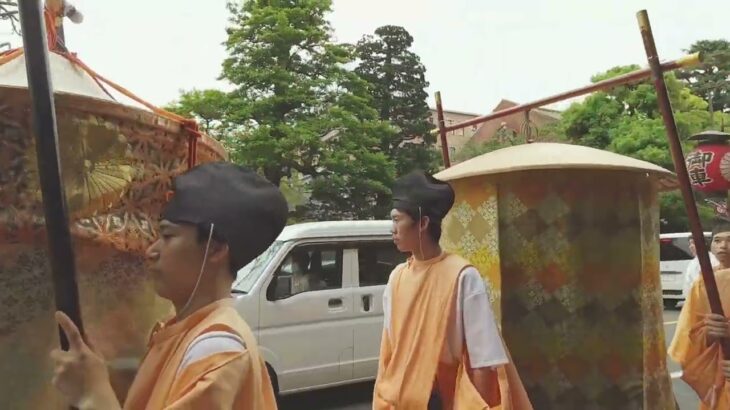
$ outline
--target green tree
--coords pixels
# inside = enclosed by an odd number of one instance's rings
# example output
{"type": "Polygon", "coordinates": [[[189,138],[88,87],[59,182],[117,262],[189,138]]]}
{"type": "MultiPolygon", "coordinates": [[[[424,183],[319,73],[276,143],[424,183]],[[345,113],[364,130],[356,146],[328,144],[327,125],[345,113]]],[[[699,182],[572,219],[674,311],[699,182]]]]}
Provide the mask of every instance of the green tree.
{"type": "Polygon", "coordinates": [[[213,89],[201,90],[194,89],[189,91],[183,91],[179,99],[166,107],[166,109],[180,115],[196,119],[199,122],[201,130],[207,134],[219,140],[223,140],[226,134],[225,132],[229,125],[226,120],[229,103],[228,95],[222,91],[213,89]]]}
{"type": "Polygon", "coordinates": [[[687,84],[694,94],[701,97],[710,104],[709,108],[711,112],[730,112],[730,40],[700,40],[691,45],[689,49],[684,51],[692,53],[700,51],[703,55],[703,62],[698,66],[679,71],[677,76],[687,84]]]}
{"type": "Polygon", "coordinates": [[[613,127],[613,122],[623,113],[623,107],[621,103],[613,99],[604,92],[597,92],[585,99],[584,102],[572,104],[563,114],[561,120],[564,135],[572,141],[591,147],[602,149],[608,146],[611,142],[611,138],[608,131],[613,127]]]}
{"type": "MultiPolygon", "coordinates": [[[[601,149],[605,149],[651,162],[673,170],[665,131],[657,103],[656,92],[649,80],[594,93],[581,102],[574,104],[563,113],[559,128],[572,142],[601,149]]],[[[709,127],[709,115],[706,102],[692,93],[690,89],[672,73],[667,73],[665,78],[680,137],[684,142],[690,136],[709,127]]],[[[593,83],[637,70],[638,66],[633,65],[613,68],[592,78],[593,83]]]]}
{"type": "MultiPolygon", "coordinates": [[[[563,115],[559,127],[572,142],[614,152],[650,162],[672,170],[674,169],[663,122],[658,108],[656,94],[652,84],[648,80],[594,93],[581,102],[573,104],[563,115]]],[[[680,138],[686,153],[694,146],[687,138],[710,127],[710,115],[707,110],[708,103],[693,93],[686,83],[678,80],[674,73],[666,73],[665,78],[680,138]]],[[[688,227],[685,209],[678,192],[664,193],[660,199],[662,226],[663,231],[686,231],[688,227]]],[[[596,82],[638,69],[638,65],[613,68],[593,77],[591,81],[596,82]]],[[[713,210],[702,201],[699,205],[702,214],[706,220],[713,210]]]]}
{"type": "MultiPolygon", "coordinates": [[[[661,223],[660,227],[662,232],[684,232],[689,231],[689,222],[686,210],[680,190],[670,191],[660,194],[660,211],[661,223]]],[[[715,217],[715,213],[712,206],[698,198],[696,201],[701,222],[705,230],[710,230],[715,217]]]]}
{"type": "Polygon", "coordinates": [[[345,67],[354,58],[347,47],[333,43],[330,26],[324,16],[331,11],[331,0],[249,0],[242,5],[229,3],[231,19],[226,46],[229,55],[224,62],[222,77],[237,87],[229,95],[227,121],[236,125],[240,137],[230,142],[233,159],[257,168],[276,185],[295,171],[305,179],[311,188],[310,212],[316,219],[384,217],[386,211],[375,206],[377,196],[387,192],[394,177],[394,165],[379,147],[379,143],[395,131],[388,123],[380,120],[368,93],[367,83],[345,67]]]}
{"type": "Polygon", "coordinates": [[[431,115],[426,100],[428,83],[425,78],[426,69],[417,54],[411,50],[414,39],[404,27],[388,25],[376,29],[374,35],[366,35],[357,44],[355,48],[358,62],[355,72],[370,84],[370,90],[374,106],[378,111],[380,119],[388,121],[397,128],[397,133],[388,135],[380,141],[380,149],[396,162],[396,174],[401,175],[416,169],[432,171],[437,167],[438,157],[434,149],[435,137],[429,132],[432,126],[428,120],[431,115]]]}

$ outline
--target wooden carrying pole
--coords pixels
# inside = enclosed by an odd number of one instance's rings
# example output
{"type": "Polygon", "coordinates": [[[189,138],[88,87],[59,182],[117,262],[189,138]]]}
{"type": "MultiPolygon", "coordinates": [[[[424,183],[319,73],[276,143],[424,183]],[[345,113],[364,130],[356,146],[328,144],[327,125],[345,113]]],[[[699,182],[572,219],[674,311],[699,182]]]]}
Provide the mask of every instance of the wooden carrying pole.
{"type": "MultiPolygon", "coordinates": [[[[58,147],[58,136],[52,86],[49,74],[48,49],[43,10],[40,0],[22,0],[18,2],[29,90],[32,102],[33,131],[36,143],[36,150],[40,183],[48,242],[49,258],[54,288],[56,307],[67,314],[83,334],[83,330],[79,307],[75,264],[63,186],[58,147]]],[[[68,340],[59,328],[62,349],[68,350],[68,340]]]]}
{"type": "MultiPolygon", "coordinates": [[[[651,76],[651,67],[631,72],[586,86],[537,100],[529,103],[523,104],[498,111],[463,122],[449,126],[443,126],[439,120],[439,128],[432,131],[441,133],[442,154],[446,168],[450,167],[450,163],[448,147],[446,140],[446,134],[452,131],[476,125],[492,120],[517,113],[524,112],[550,104],[594,92],[642,80],[651,76]]],[[[667,62],[660,65],[661,72],[687,67],[698,64],[701,60],[701,53],[694,53],[679,59],[667,62]]],[[[443,110],[439,108],[441,101],[440,91],[436,93],[437,109],[442,117],[443,110]]]]}
{"type": "Polygon", "coordinates": [[[438,129],[440,137],[442,156],[444,163],[445,168],[449,168],[451,165],[449,153],[448,148],[447,137],[447,133],[445,125],[444,115],[440,92],[436,92],[435,98],[436,100],[437,117],[438,121],[438,129]]]}
{"type": "MultiPolygon", "coordinates": [[[[656,90],[658,103],[666,130],[673,162],[679,183],[688,217],[693,240],[695,244],[698,259],[707,294],[710,307],[713,313],[724,315],[712,266],[710,260],[689,177],[668,94],[654,40],[647,12],[643,10],[637,13],[638,22],[651,72],[651,76],[656,90]]],[[[722,345],[724,358],[730,357],[730,344],[726,341],[722,345]]]]}

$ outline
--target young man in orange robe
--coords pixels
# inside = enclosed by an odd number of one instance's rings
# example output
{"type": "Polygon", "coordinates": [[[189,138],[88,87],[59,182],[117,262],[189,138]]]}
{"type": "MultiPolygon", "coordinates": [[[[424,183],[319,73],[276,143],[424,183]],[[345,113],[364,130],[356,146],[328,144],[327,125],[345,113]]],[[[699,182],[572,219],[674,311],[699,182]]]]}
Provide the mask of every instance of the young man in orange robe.
{"type": "MultiPolygon", "coordinates": [[[[232,307],[231,286],[237,271],[268,248],[285,226],[288,209],[285,199],[277,188],[251,170],[231,164],[219,162],[197,166],[175,179],[173,196],[163,212],[159,238],[148,250],[149,270],[158,294],[172,302],[177,315],[172,319],[157,325],[151,335],[148,349],[124,403],[123,409],[242,409],[261,410],[276,409],[276,404],[268,373],[249,327],[232,307]]],[[[59,311],[55,316],[70,342],[69,351],[52,351],[55,367],[54,385],[68,398],[69,403],[81,409],[113,410],[121,407],[111,387],[105,361],[87,343],[69,318],[59,311]]]]}
{"type": "Polygon", "coordinates": [[[451,186],[422,172],[414,172],[397,181],[393,189],[393,240],[400,251],[412,254],[407,262],[397,267],[391,275],[384,296],[384,328],[381,345],[379,368],[374,391],[373,410],[438,408],[447,409],[483,409],[494,408],[518,410],[533,409],[501,339],[489,301],[485,284],[478,271],[461,257],[443,252],[438,243],[441,235],[441,222],[453,205],[454,193],[451,186]]]}
{"type": "MultiPolygon", "coordinates": [[[[727,318],[711,313],[704,280],[700,276],[693,283],[679,317],[676,331],[668,352],[670,357],[682,366],[682,379],[695,390],[699,397],[701,410],[721,410],[730,409],[730,385],[724,378],[730,378],[730,361],[723,361],[720,343],[730,338],[730,328],[727,318]]],[[[716,267],[715,277],[723,309],[726,315],[730,313],[730,250],[730,223],[719,223],[713,230],[711,252],[720,264],[716,267]]]]}

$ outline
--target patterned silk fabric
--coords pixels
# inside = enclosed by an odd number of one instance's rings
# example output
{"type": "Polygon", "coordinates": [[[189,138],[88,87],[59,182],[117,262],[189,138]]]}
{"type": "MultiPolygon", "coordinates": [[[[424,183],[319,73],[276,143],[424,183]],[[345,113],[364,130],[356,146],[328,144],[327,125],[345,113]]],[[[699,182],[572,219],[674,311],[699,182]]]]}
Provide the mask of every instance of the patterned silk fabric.
{"type": "Polygon", "coordinates": [[[474,177],[453,181],[457,201],[444,223],[443,247],[469,259],[482,273],[489,286],[495,311],[500,318],[502,331],[535,409],[544,410],[575,409],[674,409],[674,402],[666,363],[659,270],[657,187],[645,174],[594,170],[542,170],[519,172],[495,176],[474,177]]]}
{"type": "MultiPolygon", "coordinates": [[[[89,109],[88,99],[56,97],[60,156],[74,243],[81,308],[86,332],[95,345],[112,364],[122,362],[133,368],[145,350],[149,332],[156,321],[170,312],[169,304],[156,296],[144,272],[144,251],[156,234],[156,223],[172,178],[187,168],[187,137],[163,120],[137,111],[107,103],[97,113],[89,109]],[[87,101],[85,110],[70,101],[87,101]]],[[[48,263],[43,214],[34,141],[31,131],[31,116],[27,96],[18,90],[0,89],[0,281],[0,397],[5,409],[66,409],[51,386],[52,364],[47,354],[58,345],[59,336],[53,317],[55,307],[53,285],[48,263]]],[[[203,139],[198,148],[198,162],[225,159],[219,145],[203,139]]],[[[124,396],[134,372],[112,371],[112,377],[120,397],[124,396]]]]}

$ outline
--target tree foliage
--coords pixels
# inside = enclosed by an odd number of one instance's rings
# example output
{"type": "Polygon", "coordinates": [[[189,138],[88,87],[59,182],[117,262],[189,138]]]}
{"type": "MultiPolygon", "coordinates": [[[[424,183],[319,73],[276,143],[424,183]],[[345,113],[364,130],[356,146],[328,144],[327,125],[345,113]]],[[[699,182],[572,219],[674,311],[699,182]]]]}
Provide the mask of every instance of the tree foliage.
{"type": "Polygon", "coordinates": [[[230,126],[227,120],[227,114],[229,103],[228,98],[228,94],[222,91],[213,89],[201,90],[193,89],[193,90],[182,92],[179,99],[166,107],[166,109],[183,116],[196,119],[199,123],[202,131],[211,136],[220,140],[224,139],[226,132],[230,126]]]}
{"type": "Polygon", "coordinates": [[[677,76],[683,80],[694,94],[701,97],[709,103],[712,111],[730,112],[730,41],[723,39],[719,40],[701,40],[694,43],[686,51],[690,53],[699,52],[703,53],[703,62],[698,66],[679,71],[677,76]]]}
{"type": "MultiPolygon", "coordinates": [[[[657,164],[670,170],[674,170],[665,129],[658,107],[656,93],[652,84],[648,81],[641,82],[594,93],[581,102],[574,104],[563,113],[560,128],[571,142],[611,151],[657,164]]],[[[680,138],[686,153],[694,146],[687,138],[710,127],[710,115],[708,111],[708,103],[693,93],[686,83],[679,80],[674,73],[666,73],[665,78],[680,138]]],[[[665,193],[660,197],[662,229],[666,231],[684,231],[688,229],[686,212],[678,192],[665,193]]],[[[614,68],[593,77],[591,81],[596,82],[638,69],[638,66],[625,66],[614,68]]],[[[706,205],[700,202],[701,213],[706,217],[713,211],[706,205]]]]}
{"type": "Polygon", "coordinates": [[[353,61],[352,51],[346,46],[335,44],[331,38],[331,29],[325,17],[331,8],[331,0],[250,0],[241,5],[228,3],[232,15],[226,45],[228,56],[224,62],[222,77],[237,87],[228,96],[225,119],[236,126],[238,138],[230,142],[234,160],[256,168],[275,184],[279,184],[283,178],[298,174],[307,182],[311,192],[308,214],[317,219],[383,217],[386,211],[375,206],[377,196],[388,192],[395,173],[393,163],[379,147],[395,130],[386,122],[379,119],[377,110],[373,109],[367,83],[345,66],[353,61]]]}
{"type": "Polygon", "coordinates": [[[397,132],[386,136],[380,141],[379,149],[395,161],[397,174],[402,175],[414,169],[433,171],[437,165],[438,157],[434,149],[435,137],[429,133],[432,126],[428,120],[431,114],[426,101],[428,83],[425,78],[426,69],[417,54],[411,50],[414,39],[402,26],[384,26],[375,30],[374,35],[364,36],[355,47],[358,63],[355,72],[370,84],[370,91],[374,107],[378,111],[380,119],[388,121],[397,128],[397,132]]]}
{"type": "MultiPolygon", "coordinates": [[[[560,125],[562,131],[572,142],[601,149],[605,149],[651,162],[669,169],[673,168],[664,127],[658,107],[656,93],[652,84],[647,80],[638,83],[622,86],[592,94],[580,103],[576,103],[563,113],[560,125]]],[[[710,125],[706,102],[695,94],[672,73],[667,73],[665,80],[674,112],[680,139],[685,142],[693,134],[704,130],[710,125]]],[[[637,70],[639,66],[624,66],[613,68],[592,78],[593,83],[637,70]]]]}

